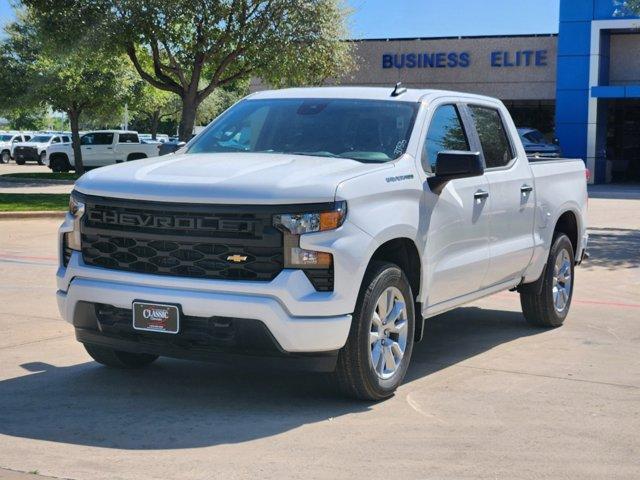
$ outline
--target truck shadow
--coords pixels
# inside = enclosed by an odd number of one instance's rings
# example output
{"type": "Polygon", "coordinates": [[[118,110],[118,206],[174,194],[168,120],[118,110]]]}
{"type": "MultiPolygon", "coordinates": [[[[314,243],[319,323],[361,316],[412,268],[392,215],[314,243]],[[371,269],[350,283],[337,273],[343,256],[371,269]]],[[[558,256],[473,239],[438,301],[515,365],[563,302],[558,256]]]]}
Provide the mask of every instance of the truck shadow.
{"type": "MultiPolygon", "coordinates": [[[[29,374],[0,382],[0,434],[18,437],[81,445],[134,450],[178,449],[237,443],[272,436],[310,423],[325,422],[339,416],[368,411],[373,404],[344,399],[334,392],[324,375],[248,371],[228,366],[164,359],[160,360],[144,370],[121,371],[104,368],[93,362],[61,367],[36,362],[21,365],[29,374]]],[[[527,327],[520,313],[485,310],[472,307],[459,309],[431,320],[425,343],[417,344],[406,382],[413,381],[517,338],[543,331],[527,327]]]]}
{"type": "Polygon", "coordinates": [[[590,256],[581,266],[581,268],[605,268],[608,270],[617,270],[623,268],[636,268],[640,267],[640,230],[611,228],[589,228],[589,238],[588,249],[590,256]]]}

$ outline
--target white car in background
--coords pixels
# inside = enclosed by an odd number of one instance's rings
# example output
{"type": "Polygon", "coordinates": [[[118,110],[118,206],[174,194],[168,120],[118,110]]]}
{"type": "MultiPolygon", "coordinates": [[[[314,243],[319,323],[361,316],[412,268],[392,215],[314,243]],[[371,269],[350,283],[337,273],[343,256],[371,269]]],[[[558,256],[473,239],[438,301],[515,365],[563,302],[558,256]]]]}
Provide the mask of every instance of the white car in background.
{"type": "MultiPolygon", "coordinates": [[[[83,166],[90,168],[99,167],[129,161],[158,156],[159,144],[149,144],[141,142],[138,133],[133,131],[109,130],[86,132],[80,138],[83,166]]],[[[75,168],[75,159],[72,144],[52,144],[47,149],[45,164],[55,172],[66,172],[75,168]]]]}
{"type": "Polygon", "coordinates": [[[12,157],[18,165],[22,165],[29,161],[34,161],[41,165],[45,164],[47,153],[47,148],[52,145],[66,144],[71,145],[71,136],[67,134],[44,134],[35,134],[32,138],[27,141],[19,142],[15,143],[12,150],[12,157]]]}
{"type": "Polygon", "coordinates": [[[31,134],[29,134],[18,132],[2,132],[0,135],[0,163],[9,163],[12,157],[12,150],[16,143],[26,141],[31,138],[31,134]]]}

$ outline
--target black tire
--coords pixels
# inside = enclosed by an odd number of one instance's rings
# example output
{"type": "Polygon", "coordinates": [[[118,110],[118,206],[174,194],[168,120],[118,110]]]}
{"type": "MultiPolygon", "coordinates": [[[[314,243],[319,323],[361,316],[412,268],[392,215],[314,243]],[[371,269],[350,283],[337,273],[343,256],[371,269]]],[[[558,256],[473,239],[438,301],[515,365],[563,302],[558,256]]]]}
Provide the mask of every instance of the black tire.
{"type": "Polygon", "coordinates": [[[410,361],[414,340],[415,324],[414,301],[410,285],[403,271],[395,264],[384,262],[372,262],[367,271],[363,280],[346,345],[340,351],[334,376],[339,389],[348,396],[362,400],[377,401],[391,397],[404,378],[410,361]],[[404,296],[406,312],[406,344],[403,355],[395,372],[388,378],[381,378],[376,372],[372,358],[372,342],[370,338],[372,330],[372,320],[379,298],[389,287],[394,287],[404,296]]]}
{"type": "Polygon", "coordinates": [[[84,344],[87,353],[97,362],[106,366],[117,368],[122,368],[126,369],[139,368],[143,367],[155,361],[158,357],[157,355],[133,353],[115,350],[110,348],[96,345],[84,344]]]}
{"type": "Polygon", "coordinates": [[[22,159],[16,158],[15,161],[16,164],[19,165],[24,165],[26,163],[24,159],[22,159]]]}
{"type": "MultiPolygon", "coordinates": [[[[544,278],[540,292],[521,292],[520,297],[523,314],[527,322],[535,326],[551,328],[561,327],[569,311],[575,282],[574,267],[574,250],[571,242],[565,233],[555,232],[546,267],[543,273],[544,278]],[[568,258],[570,276],[569,287],[567,297],[560,296],[566,299],[563,308],[557,308],[554,298],[554,279],[557,274],[556,263],[563,252],[568,258]]],[[[558,282],[557,291],[563,290],[567,282],[558,282]]]]}
{"type": "Polygon", "coordinates": [[[8,164],[10,162],[11,158],[10,151],[6,150],[0,153],[0,163],[4,164],[8,164]]]}
{"type": "Polygon", "coordinates": [[[69,172],[71,167],[69,163],[68,158],[65,156],[56,155],[50,159],[49,167],[53,172],[58,173],[64,173],[69,172]]]}
{"type": "Polygon", "coordinates": [[[46,153],[44,151],[40,153],[40,154],[37,161],[38,165],[45,165],[46,153]]]}
{"type": "Polygon", "coordinates": [[[131,161],[143,159],[148,157],[145,154],[141,153],[133,153],[128,156],[127,161],[131,161]]]}

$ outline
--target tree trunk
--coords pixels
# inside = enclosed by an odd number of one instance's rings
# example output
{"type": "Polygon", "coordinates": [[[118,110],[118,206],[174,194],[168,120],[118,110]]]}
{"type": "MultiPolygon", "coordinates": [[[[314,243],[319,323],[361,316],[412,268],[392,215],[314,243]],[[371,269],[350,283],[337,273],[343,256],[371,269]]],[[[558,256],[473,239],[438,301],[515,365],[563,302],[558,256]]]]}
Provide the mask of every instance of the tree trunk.
{"type": "Polygon", "coordinates": [[[179,139],[182,141],[188,142],[192,136],[195,124],[197,108],[198,108],[198,102],[195,96],[184,96],[182,99],[182,112],[179,130],[179,139]]]}
{"type": "Polygon", "coordinates": [[[80,111],[75,109],[69,109],[68,114],[71,128],[72,138],[72,146],[74,155],[75,171],[78,175],[82,175],[85,171],[82,159],[82,154],[80,142],[79,127],[79,123],[80,111]]]}
{"type": "Polygon", "coordinates": [[[151,135],[153,140],[156,140],[158,127],[160,118],[160,110],[157,110],[152,113],[151,120],[151,135]]]}

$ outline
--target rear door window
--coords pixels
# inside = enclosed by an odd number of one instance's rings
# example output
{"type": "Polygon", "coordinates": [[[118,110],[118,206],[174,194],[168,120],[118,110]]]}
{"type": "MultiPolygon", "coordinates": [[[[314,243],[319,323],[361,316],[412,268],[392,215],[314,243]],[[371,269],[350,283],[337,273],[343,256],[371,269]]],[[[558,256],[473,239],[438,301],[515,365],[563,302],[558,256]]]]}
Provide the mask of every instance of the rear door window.
{"type": "Polygon", "coordinates": [[[119,143],[137,143],[139,142],[138,137],[138,135],[134,133],[123,133],[119,134],[119,143]]]}
{"type": "Polygon", "coordinates": [[[479,138],[485,160],[486,168],[496,168],[503,167],[509,164],[514,157],[514,155],[508,135],[500,114],[498,110],[493,108],[474,105],[469,105],[469,109],[479,138]]]}

